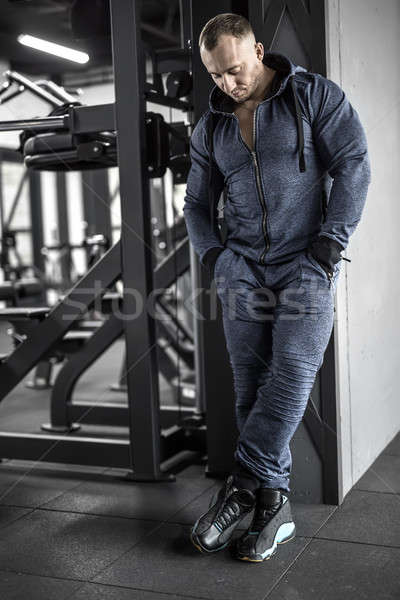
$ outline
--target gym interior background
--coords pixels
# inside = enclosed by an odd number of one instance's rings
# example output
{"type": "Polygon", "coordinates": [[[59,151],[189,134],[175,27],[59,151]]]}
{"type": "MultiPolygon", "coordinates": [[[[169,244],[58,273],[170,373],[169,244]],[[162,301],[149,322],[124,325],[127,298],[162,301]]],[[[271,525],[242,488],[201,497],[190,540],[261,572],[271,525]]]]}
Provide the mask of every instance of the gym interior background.
{"type": "Polygon", "coordinates": [[[383,584],[375,574],[369,579],[364,575],[379,559],[388,565],[387,599],[400,586],[394,568],[400,552],[399,511],[400,413],[397,400],[399,279],[397,263],[399,208],[395,175],[399,162],[399,2],[311,0],[278,1],[110,0],[0,0],[0,467],[0,598],[31,598],[242,598],[305,597],[321,597],[329,578],[337,586],[337,570],[343,569],[343,598],[356,569],[364,573],[359,593],[382,595],[383,584]],[[186,543],[187,534],[210,492],[231,469],[237,433],[234,421],[232,376],[224,340],[218,301],[216,318],[210,318],[212,285],[189,243],[182,213],[191,130],[207,107],[212,83],[200,60],[197,39],[206,21],[221,11],[246,15],[263,47],[287,54],[292,60],[339,83],[356,107],[365,126],[373,170],[363,221],[351,240],[337,288],[334,330],[305,415],[291,445],[293,458],[292,499],[299,525],[297,539],[273,571],[245,574],[226,558],[199,560],[186,543]],[[42,39],[80,51],[75,61],[37,48],[42,39]],[[151,311],[140,310],[140,298],[152,298],[151,311]],[[314,575],[312,592],[305,582],[311,571],[314,575]]]}

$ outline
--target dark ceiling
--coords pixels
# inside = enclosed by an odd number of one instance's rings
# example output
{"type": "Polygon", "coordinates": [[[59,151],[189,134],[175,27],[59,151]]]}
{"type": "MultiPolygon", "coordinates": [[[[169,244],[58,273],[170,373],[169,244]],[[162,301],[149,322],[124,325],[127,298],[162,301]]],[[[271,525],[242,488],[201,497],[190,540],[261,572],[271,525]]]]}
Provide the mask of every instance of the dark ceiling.
{"type": "MultiPolygon", "coordinates": [[[[0,0],[0,60],[9,62],[10,68],[28,75],[48,74],[54,79],[66,73],[84,73],[93,68],[111,66],[111,50],[109,4],[108,0],[0,0]],[[22,33],[28,34],[88,52],[91,60],[83,66],[22,46],[17,40],[17,36],[22,33]]],[[[141,0],[141,25],[142,39],[154,49],[180,47],[180,27],[179,0],[141,0]]]]}

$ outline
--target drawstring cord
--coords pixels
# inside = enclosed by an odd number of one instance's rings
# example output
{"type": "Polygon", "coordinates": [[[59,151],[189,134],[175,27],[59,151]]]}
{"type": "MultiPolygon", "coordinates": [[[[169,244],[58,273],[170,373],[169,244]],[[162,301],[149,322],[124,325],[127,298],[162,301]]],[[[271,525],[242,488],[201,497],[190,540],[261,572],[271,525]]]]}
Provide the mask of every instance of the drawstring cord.
{"type": "Polygon", "coordinates": [[[299,162],[299,166],[300,172],[304,172],[306,169],[304,153],[304,133],[302,119],[301,110],[296,91],[295,87],[294,78],[293,74],[290,78],[290,83],[292,90],[294,99],[296,114],[296,120],[298,135],[298,144],[299,162]]]}

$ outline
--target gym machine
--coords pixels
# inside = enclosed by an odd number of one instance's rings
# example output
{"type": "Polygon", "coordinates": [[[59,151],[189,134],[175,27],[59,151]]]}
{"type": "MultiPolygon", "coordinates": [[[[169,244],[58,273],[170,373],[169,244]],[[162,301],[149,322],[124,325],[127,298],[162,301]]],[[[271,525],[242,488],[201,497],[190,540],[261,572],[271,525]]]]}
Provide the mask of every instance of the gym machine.
{"type": "MultiPolygon", "coordinates": [[[[148,178],[162,176],[167,166],[181,178],[185,168],[188,172],[187,137],[165,122],[160,114],[144,112],[145,100],[185,110],[190,110],[190,104],[175,96],[165,95],[158,85],[144,83],[144,63],[137,34],[139,16],[134,3],[111,2],[113,27],[114,65],[117,99],[116,105],[103,105],[91,107],[68,104],[49,117],[0,124],[0,131],[21,130],[27,132],[21,141],[25,164],[35,170],[102,168],[116,164],[117,156],[120,170],[122,217],[138,235],[133,237],[121,228],[121,240],[107,251],[54,307],[15,313],[5,308],[2,318],[26,323],[27,332],[10,355],[3,357],[0,367],[0,399],[4,398],[37,362],[59,343],[77,321],[121,278],[124,284],[123,311],[127,316],[135,312],[133,298],[125,291],[131,289],[139,290],[141,298],[158,298],[150,292],[166,289],[189,268],[189,247],[187,237],[154,269],[151,262],[148,205],[148,178]],[[145,118],[138,120],[140,131],[126,144],[123,121],[124,109],[119,87],[126,60],[122,41],[128,45],[128,62],[133,58],[135,73],[130,72],[130,77],[139,84],[134,93],[145,118]],[[181,152],[177,161],[170,160],[171,135],[186,145],[186,152],[181,152]],[[126,12],[132,30],[127,31],[122,15],[126,12]],[[126,181],[132,180],[129,170],[134,172],[134,185],[130,187],[126,181]],[[135,255],[134,265],[123,259],[135,255]],[[146,164],[141,166],[142,156],[146,156],[146,164]]],[[[144,310],[134,322],[127,320],[122,323],[127,345],[127,370],[129,439],[102,439],[72,435],[0,433],[0,455],[14,457],[131,468],[130,478],[142,481],[161,481],[174,479],[166,472],[183,461],[182,450],[198,456],[205,452],[205,421],[195,406],[191,416],[166,429],[161,429],[157,380],[157,349],[154,320],[144,310]]],[[[179,81],[179,73],[189,71],[189,54],[185,49],[158,54],[157,72],[174,72],[174,81],[179,81]]]]}
{"type": "MultiPolygon", "coordinates": [[[[0,174],[0,268],[3,273],[3,280],[0,286],[0,300],[5,302],[6,306],[22,306],[26,303],[43,302],[44,296],[44,286],[41,272],[33,262],[24,262],[18,247],[18,240],[20,235],[27,235],[33,237],[32,228],[25,226],[16,226],[14,223],[25,187],[30,188],[30,178],[27,169],[22,169],[16,191],[12,198],[6,215],[5,191],[3,187],[3,179],[1,171],[0,174]]],[[[8,164],[21,164],[21,159],[17,152],[1,148],[0,153],[0,169],[6,160],[8,164]]],[[[30,254],[34,254],[32,247],[30,254]]]]}

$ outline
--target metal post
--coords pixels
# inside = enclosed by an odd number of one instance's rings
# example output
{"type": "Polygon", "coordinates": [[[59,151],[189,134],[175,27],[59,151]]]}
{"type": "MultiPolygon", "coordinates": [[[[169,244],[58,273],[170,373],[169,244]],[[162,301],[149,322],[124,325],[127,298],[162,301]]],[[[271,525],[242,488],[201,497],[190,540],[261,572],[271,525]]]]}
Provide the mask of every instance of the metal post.
{"type": "Polygon", "coordinates": [[[92,235],[100,233],[106,236],[109,241],[112,242],[111,229],[110,198],[107,169],[90,170],[82,171],[82,185],[84,212],[85,219],[88,224],[88,234],[92,235]]]}
{"type": "Polygon", "coordinates": [[[61,244],[66,244],[66,250],[60,256],[62,280],[65,287],[69,287],[71,282],[71,252],[69,246],[69,226],[68,219],[67,196],[66,181],[65,172],[56,172],[57,207],[58,233],[58,242],[61,244]]]}
{"type": "MultiPolygon", "coordinates": [[[[196,294],[196,314],[201,314],[201,319],[194,318],[195,340],[195,354],[197,386],[197,405],[206,411],[207,433],[207,459],[206,474],[212,476],[225,476],[234,466],[234,454],[238,433],[235,420],[233,378],[223,330],[222,313],[218,300],[217,304],[218,312],[216,318],[211,318],[210,311],[213,301],[209,274],[201,265],[196,255],[191,253],[194,289],[201,289],[201,294],[196,294]]],[[[204,0],[201,2],[191,1],[192,29],[190,39],[185,42],[192,49],[193,99],[195,124],[208,107],[208,98],[212,82],[201,60],[198,45],[200,31],[207,21],[219,12],[230,12],[230,0],[204,0]]]]}
{"type": "Polygon", "coordinates": [[[173,476],[162,474],[160,467],[160,446],[159,397],[157,351],[154,319],[148,312],[147,303],[153,288],[153,251],[151,246],[150,199],[148,174],[146,169],[145,116],[146,104],[144,92],[145,80],[145,66],[141,49],[140,14],[141,3],[133,0],[110,0],[115,94],[115,112],[118,140],[121,210],[122,277],[124,288],[123,313],[127,358],[127,374],[131,455],[133,472],[131,476],[135,481],[151,481],[174,480],[173,476]]]}
{"type": "MultiPolygon", "coordinates": [[[[29,181],[29,189],[30,209],[32,234],[31,238],[32,242],[32,263],[41,275],[43,278],[45,274],[44,257],[41,251],[44,243],[43,236],[43,221],[41,197],[41,180],[40,173],[31,169],[28,171],[29,181]]],[[[46,302],[46,297],[45,290],[43,290],[40,303],[43,304],[46,302]]]]}

